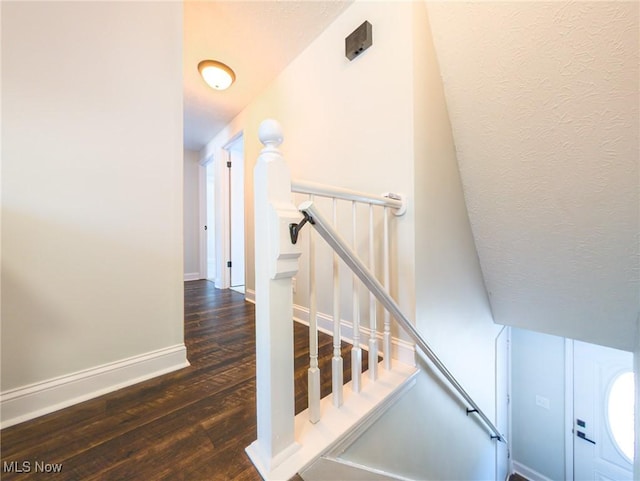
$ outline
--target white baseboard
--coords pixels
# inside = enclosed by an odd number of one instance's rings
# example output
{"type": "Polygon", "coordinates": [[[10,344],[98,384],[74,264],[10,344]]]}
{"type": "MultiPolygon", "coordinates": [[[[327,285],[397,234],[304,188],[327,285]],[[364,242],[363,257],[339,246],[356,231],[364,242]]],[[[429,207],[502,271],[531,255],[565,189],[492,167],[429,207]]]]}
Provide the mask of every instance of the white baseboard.
{"type": "Polygon", "coordinates": [[[201,279],[200,273],[198,272],[194,272],[196,273],[185,273],[184,276],[184,281],[192,281],[201,279]]]}
{"type": "MultiPolygon", "coordinates": [[[[415,366],[415,349],[412,343],[394,337],[391,342],[392,346],[392,359],[396,359],[407,365],[415,366]]],[[[318,330],[333,336],[333,320],[331,316],[323,313],[318,313],[318,330]]],[[[303,306],[293,304],[294,320],[303,324],[309,325],[309,309],[303,306]]],[[[350,321],[341,320],[341,334],[343,339],[353,344],[353,327],[350,321]]],[[[368,349],[367,343],[370,336],[371,330],[362,325],[360,326],[361,340],[360,346],[364,349],[368,349]]],[[[376,337],[378,338],[380,348],[382,348],[382,333],[378,332],[376,337]]]]}
{"type": "Polygon", "coordinates": [[[552,481],[551,479],[524,465],[516,461],[512,461],[512,469],[513,473],[516,473],[526,478],[530,481],[552,481]]]}
{"type": "Polygon", "coordinates": [[[183,343],[96,367],[10,390],[0,393],[0,428],[2,429],[58,410],[146,380],[189,366],[186,354],[186,348],[183,343]]]}
{"type": "Polygon", "coordinates": [[[254,304],[255,306],[255,291],[250,289],[246,289],[245,292],[245,300],[254,304]]]}

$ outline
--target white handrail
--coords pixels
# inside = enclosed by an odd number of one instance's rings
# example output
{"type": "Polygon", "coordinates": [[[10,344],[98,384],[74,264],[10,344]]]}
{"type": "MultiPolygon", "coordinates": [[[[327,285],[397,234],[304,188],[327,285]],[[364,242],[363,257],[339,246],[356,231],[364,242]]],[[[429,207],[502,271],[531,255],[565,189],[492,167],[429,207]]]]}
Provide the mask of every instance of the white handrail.
{"type": "Polygon", "coordinates": [[[466,413],[477,413],[491,432],[491,436],[499,441],[506,442],[506,438],[499,431],[433,351],[403,312],[395,301],[386,291],[382,285],[349,247],[340,235],[320,213],[312,201],[306,201],[298,207],[319,234],[332,248],[352,271],[378,300],[392,315],[439,371],[471,407],[466,413]]]}
{"type": "Polygon", "coordinates": [[[323,197],[327,197],[364,203],[388,207],[396,209],[396,215],[400,215],[404,214],[404,208],[405,204],[403,196],[399,194],[387,194],[388,196],[369,194],[349,189],[301,180],[292,179],[291,184],[291,190],[296,193],[311,194],[323,197]]]}

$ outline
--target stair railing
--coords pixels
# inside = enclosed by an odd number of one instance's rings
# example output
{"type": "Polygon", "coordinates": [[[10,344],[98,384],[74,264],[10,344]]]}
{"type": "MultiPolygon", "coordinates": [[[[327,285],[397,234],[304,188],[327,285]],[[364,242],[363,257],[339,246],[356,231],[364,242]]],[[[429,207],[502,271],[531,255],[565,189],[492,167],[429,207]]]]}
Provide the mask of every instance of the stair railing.
{"type": "Polygon", "coordinates": [[[361,281],[376,298],[391,314],[438,370],[459,394],[471,407],[467,409],[467,414],[476,413],[489,429],[491,433],[491,438],[499,441],[506,442],[505,438],[442,362],[403,312],[399,306],[373,274],[364,264],[340,235],[322,215],[312,201],[306,201],[299,206],[299,211],[303,214],[305,219],[331,247],[334,251],[361,281]]]}
{"type": "MultiPolygon", "coordinates": [[[[389,193],[382,195],[375,195],[323,184],[299,180],[292,180],[291,190],[295,193],[307,195],[312,202],[317,197],[330,198],[333,222],[337,226],[338,208],[338,201],[351,203],[351,236],[354,249],[360,237],[368,237],[368,260],[370,270],[374,270],[376,253],[382,257],[380,264],[386,290],[390,290],[390,221],[391,213],[396,216],[402,216],[406,210],[402,195],[389,193]],[[358,233],[358,217],[357,213],[359,204],[367,207],[368,221],[368,228],[362,228],[364,232],[358,233]],[[374,223],[374,208],[382,208],[382,229],[374,223]],[[382,244],[382,252],[378,252],[374,240],[379,240],[382,244]]],[[[308,370],[308,394],[309,420],[313,423],[320,421],[320,371],[318,367],[318,317],[316,293],[317,276],[316,269],[315,235],[309,230],[308,247],[309,307],[309,326],[310,366],[308,370]]],[[[338,255],[334,253],[332,265],[333,301],[332,315],[333,353],[331,370],[332,374],[332,401],[334,406],[338,407],[342,405],[344,387],[341,350],[342,333],[341,328],[339,264],[338,255]]],[[[358,279],[354,273],[352,279],[352,288],[351,389],[357,393],[361,391],[362,361],[360,313],[360,297],[358,279]]],[[[368,324],[367,345],[369,378],[375,382],[378,376],[378,358],[380,353],[378,345],[377,304],[373,294],[367,294],[369,298],[368,324]]],[[[389,311],[384,311],[384,318],[382,328],[382,338],[383,368],[389,371],[392,367],[392,347],[391,322],[389,311]]],[[[303,219],[300,223],[290,225],[292,243],[297,244],[298,235],[307,220],[303,219]]]]}
{"type": "MultiPolygon", "coordinates": [[[[289,169],[279,149],[283,137],[280,125],[275,120],[265,120],[259,127],[259,137],[264,146],[258,158],[254,171],[255,282],[256,318],[256,367],[257,439],[247,449],[247,453],[265,479],[287,460],[302,456],[297,454],[301,447],[296,441],[293,334],[293,307],[292,278],[298,273],[301,248],[296,241],[301,229],[308,223],[333,248],[334,296],[334,337],[332,367],[333,406],[339,408],[342,403],[342,361],[340,351],[341,341],[337,273],[338,257],[352,270],[354,291],[356,287],[356,277],[368,289],[370,298],[369,375],[372,382],[377,378],[378,352],[376,317],[376,300],[385,308],[385,321],[383,334],[384,370],[391,370],[390,316],[394,317],[418,346],[471,407],[466,413],[476,413],[492,432],[492,439],[506,440],[438,358],[388,293],[389,281],[388,263],[389,253],[389,210],[400,215],[405,207],[402,200],[393,195],[376,196],[300,181],[292,182],[289,169]],[[338,199],[352,201],[354,215],[356,202],[369,203],[369,269],[317,209],[314,196],[331,197],[334,205],[333,215],[336,226],[336,203],[338,199]],[[375,278],[373,246],[373,206],[382,206],[384,210],[384,286],[375,278]],[[310,196],[310,200],[303,203],[298,210],[292,201],[292,192],[303,192],[310,196]]],[[[310,328],[309,421],[316,423],[320,419],[319,396],[319,373],[317,367],[317,327],[310,328]]],[[[358,299],[354,297],[354,348],[352,352],[352,389],[357,394],[360,388],[359,375],[361,371],[357,311],[358,299]]],[[[315,287],[310,284],[310,326],[314,321],[315,287]]],[[[310,250],[314,249],[313,235],[309,237],[310,250]]]]}
{"type": "MultiPolygon", "coordinates": [[[[292,182],[289,169],[279,149],[283,139],[281,127],[275,120],[265,120],[259,128],[259,138],[264,145],[254,169],[255,280],[256,328],[257,439],[246,450],[263,477],[270,477],[292,459],[304,457],[302,447],[296,439],[294,374],[292,278],[299,272],[299,261],[302,251],[297,236],[303,224],[300,213],[291,200],[295,193],[303,193],[311,198],[326,197],[332,199],[334,219],[337,215],[336,203],[351,200],[354,214],[357,204],[368,204],[369,226],[369,265],[373,271],[376,254],[383,258],[381,268],[385,283],[389,288],[389,219],[393,213],[402,214],[403,203],[399,196],[391,195],[383,196],[366,194],[302,181],[292,182]],[[383,208],[383,226],[374,231],[374,208],[383,208]],[[374,252],[374,239],[380,238],[380,229],[384,233],[383,253],[374,252]]],[[[376,322],[377,300],[369,293],[368,343],[370,387],[377,385],[379,355],[384,354],[381,368],[393,373],[390,319],[386,312],[382,334],[382,353],[378,348],[378,328],[376,322]]],[[[318,367],[318,337],[314,274],[310,273],[310,297],[309,302],[310,348],[308,421],[314,424],[320,421],[320,375],[318,367]]],[[[338,273],[338,256],[332,253],[333,259],[333,318],[332,405],[338,410],[343,402],[343,388],[341,346],[342,341],[338,273]]],[[[351,387],[354,394],[358,395],[362,386],[360,375],[362,368],[358,299],[355,293],[359,288],[357,277],[353,276],[354,296],[354,314],[351,387]]],[[[314,253],[309,253],[309,268],[314,269],[314,253]]],[[[314,250],[314,235],[309,235],[309,249],[314,250]]],[[[408,373],[407,366],[403,364],[397,372],[408,373]]],[[[357,238],[353,222],[354,242],[357,238]]],[[[365,397],[372,399],[370,390],[365,397]]]]}

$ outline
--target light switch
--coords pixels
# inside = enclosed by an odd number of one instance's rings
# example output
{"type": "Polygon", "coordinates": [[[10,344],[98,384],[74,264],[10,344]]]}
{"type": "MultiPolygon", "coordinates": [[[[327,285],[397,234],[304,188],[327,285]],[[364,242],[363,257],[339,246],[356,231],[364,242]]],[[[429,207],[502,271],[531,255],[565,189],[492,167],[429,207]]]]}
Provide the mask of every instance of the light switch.
{"type": "Polygon", "coordinates": [[[550,409],[550,402],[548,398],[538,395],[536,395],[536,405],[548,410],[550,409]]]}

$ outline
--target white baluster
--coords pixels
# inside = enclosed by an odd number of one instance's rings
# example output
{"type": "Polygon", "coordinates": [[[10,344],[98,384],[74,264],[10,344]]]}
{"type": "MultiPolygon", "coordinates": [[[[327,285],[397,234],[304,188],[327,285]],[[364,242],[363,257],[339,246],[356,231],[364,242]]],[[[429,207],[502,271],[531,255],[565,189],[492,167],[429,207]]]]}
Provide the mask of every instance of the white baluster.
{"type": "MultiPolygon", "coordinates": [[[[318,340],[317,317],[316,281],[315,268],[315,233],[313,229],[309,229],[309,329],[310,351],[310,366],[308,370],[308,393],[309,419],[311,423],[317,423],[320,418],[320,370],[318,366],[318,340]]],[[[310,195],[309,200],[313,201],[314,196],[310,195]]]]}
{"type": "MultiPolygon", "coordinates": [[[[340,297],[339,274],[339,256],[334,252],[333,257],[333,347],[332,370],[332,384],[333,404],[337,407],[341,406],[343,401],[343,360],[341,354],[341,337],[340,314],[340,297]]],[[[333,224],[337,229],[337,199],[333,198],[333,224]]]]}
{"type": "MultiPolygon", "coordinates": [[[[372,381],[377,380],[378,366],[377,322],[376,319],[376,303],[375,296],[370,292],[369,297],[370,335],[369,342],[368,365],[369,376],[372,381]]],[[[374,226],[373,205],[369,204],[369,268],[373,274],[375,272],[374,232],[374,226]]]]}
{"type": "Polygon", "coordinates": [[[292,285],[290,280],[298,271],[299,246],[291,244],[288,229],[289,224],[299,222],[301,216],[291,201],[291,189],[290,172],[278,147],[284,139],[280,125],[275,120],[265,120],[259,128],[259,138],[264,145],[254,170],[255,257],[256,335],[257,431],[257,440],[247,448],[247,452],[264,477],[300,447],[294,440],[294,381],[292,285]]]}
{"type": "MultiPolygon", "coordinates": [[[[357,276],[353,273],[352,285],[353,323],[353,344],[351,352],[352,389],[355,392],[360,392],[361,388],[362,354],[362,350],[360,346],[360,308],[359,303],[358,280],[357,276]]],[[[352,219],[353,241],[353,250],[357,253],[357,204],[354,200],[352,203],[352,219]]]]}
{"type": "MultiPolygon", "coordinates": [[[[385,291],[390,292],[390,276],[389,241],[389,217],[388,208],[384,206],[384,215],[383,224],[384,228],[383,237],[384,241],[383,250],[384,282],[385,291]]],[[[390,315],[389,311],[385,309],[384,312],[384,329],[383,340],[384,362],[384,367],[387,371],[391,369],[391,343],[390,320],[390,315]]]]}

